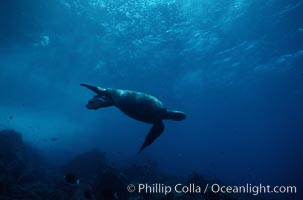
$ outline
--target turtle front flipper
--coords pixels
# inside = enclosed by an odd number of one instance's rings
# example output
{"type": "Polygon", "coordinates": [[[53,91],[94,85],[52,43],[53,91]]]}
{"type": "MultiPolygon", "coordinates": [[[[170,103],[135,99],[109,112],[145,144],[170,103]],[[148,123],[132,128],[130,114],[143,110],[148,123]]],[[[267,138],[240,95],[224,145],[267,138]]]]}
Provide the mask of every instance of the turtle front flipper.
{"type": "Polygon", "coordinates": [[[157,137],[158,138],[160,136],[164,129],[164,125],[162,121],[157,121],[159,122],[154,123],[150,131],[146,137],[144,144],[143,144],[138,153],[138,154],[141,153],[142,150],[153,143],[157,137]]]}

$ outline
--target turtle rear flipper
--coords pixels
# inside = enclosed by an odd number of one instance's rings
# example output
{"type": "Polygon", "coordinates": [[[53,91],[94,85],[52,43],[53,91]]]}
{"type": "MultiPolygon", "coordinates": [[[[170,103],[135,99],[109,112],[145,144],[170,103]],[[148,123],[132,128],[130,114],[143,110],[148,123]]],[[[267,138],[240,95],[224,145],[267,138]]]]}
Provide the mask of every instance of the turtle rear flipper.
{"type": "Polygon", "coordinates": [[[154,123],[150,131],[146,137],[144,144],[143,144],[138,153],[138,154],[141,153],[142,150],[153,143],[157,137],[158,138],[161,135],[164,129],[164,125],[162,121],[157,121],[159,122],[154,123]]]}

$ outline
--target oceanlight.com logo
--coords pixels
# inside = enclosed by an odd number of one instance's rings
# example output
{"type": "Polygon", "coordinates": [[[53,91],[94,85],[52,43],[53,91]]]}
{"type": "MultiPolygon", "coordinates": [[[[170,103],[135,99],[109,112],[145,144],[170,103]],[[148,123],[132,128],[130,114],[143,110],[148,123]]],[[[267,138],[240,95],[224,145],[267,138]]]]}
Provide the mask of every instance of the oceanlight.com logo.
{"type": "Polygon", "coordinates": [[[136,185],[130,183],[127,187],[128,192],[132,193],[136,192],[140,194],[142,193],[149,194],[162,194],[167,195],[171,193],[192,194],[205,194],[208,192],[214,193],[239,194],[250,194],[256,196],[260,194],[297,194],[297,186],[276,186],[264,185],[261,183],[258,185],[247,184],[239,186],[231,186],[221,185],[216,183],[203,185],[199,185],[192,183],[186,185],[179,183],[175,185],[167,185],[159,183],[152,184],[144,183],[140,183],[136,185]]]}
{"type": "Polygon", "coordinates": [[[234,193],[234,194],[238,193],[247,194],[251,194],[255,196],[261,194],[285,194],[285,193],[289,194],[293,194],[297,193],[297,189],[296,186],[276,186],[264,185],[260,183],[259,185],[245,184],[247,185],[237,186],[224,186],[217,184],[212,184],[210,190],[214,193],[234,193]]]}

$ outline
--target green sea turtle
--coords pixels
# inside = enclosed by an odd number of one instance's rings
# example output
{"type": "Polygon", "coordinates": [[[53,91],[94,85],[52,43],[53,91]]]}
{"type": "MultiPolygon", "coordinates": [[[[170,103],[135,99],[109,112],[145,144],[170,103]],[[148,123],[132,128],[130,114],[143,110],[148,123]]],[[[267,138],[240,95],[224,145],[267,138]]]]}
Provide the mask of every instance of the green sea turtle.
{"type": "Polygon", "coordinates": [[[160,136],[164,129],[164,125],[162,120],[178,120],[176,121],[184,120],[186,117],[184,113],[179,111],[171,110],[166,109],[162,102],[155,97],[144,93],[135,91],[118,89],[107,88],[103,88],[86,84],[80,84],[83,86],[91,90],[97,94],[93,98],[88,101],[87,108],[95,110],[100,108],[112,106],[116,106],[118,108],[124,113],[130,117],[143,122],[153,124],[153,125],[144,142],[138,153],[139,153],[145,148],[153,143],[155,139],[160,136]]]}

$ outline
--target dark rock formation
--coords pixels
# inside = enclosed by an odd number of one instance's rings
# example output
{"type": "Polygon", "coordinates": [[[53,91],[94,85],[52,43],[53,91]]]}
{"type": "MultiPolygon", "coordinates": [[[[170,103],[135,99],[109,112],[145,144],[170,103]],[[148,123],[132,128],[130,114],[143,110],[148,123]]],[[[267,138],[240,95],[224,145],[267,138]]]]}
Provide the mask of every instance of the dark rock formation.
{"type": "Polygon", "coordinates": [[[102,173],[105,168],[107,167],[108,163],[108,161],[104,153],[96,149],[93,149],[89,151],[79,155],[75,157],[70,161],[67,163],[62,167],[62,172],[65,173],[70,173],[75,175],[79,177],[81,181],[87,183],[91,184],[98,174],[102,173]]]}
{"type": "Polygon", "coordinates": [[[161,183],[172,186],[179,182],[189,185],[191,183],[201,186],[214,183],[214,181],[210,180],[199,174],[193,174],[186,180],[177,180],[176,178],[167,176],[160,171],[156,162],[149,156],[142,157],[134,160],[123,167],[115,167],[103,153],[95,149],[77,156],[60,168],[55,167],[45,161],[37,149],[30,145],[23,142],[21,134],[13,130],[4,130],[0,132],[0,200],[83,200],[87,199],[104,200],[129,200],[133,199],[144,200],[193,200],[197,199],[202,200],[206,200],[261,199],[254,196],[244,195],[236,195],[213,193],[210,192],[197,194],[182,194],[173,192],[167,195],[160,193],[155,194],[145,193],[138,194],[137,192],[130,193],[126,190],[129,183],[130,184],[147,183],[151,185],[155,183],[161,183]],[[64,173],[75,174],[80,181],[80,184],[71,184],[65,181],[64,177],[64,173]]]}

